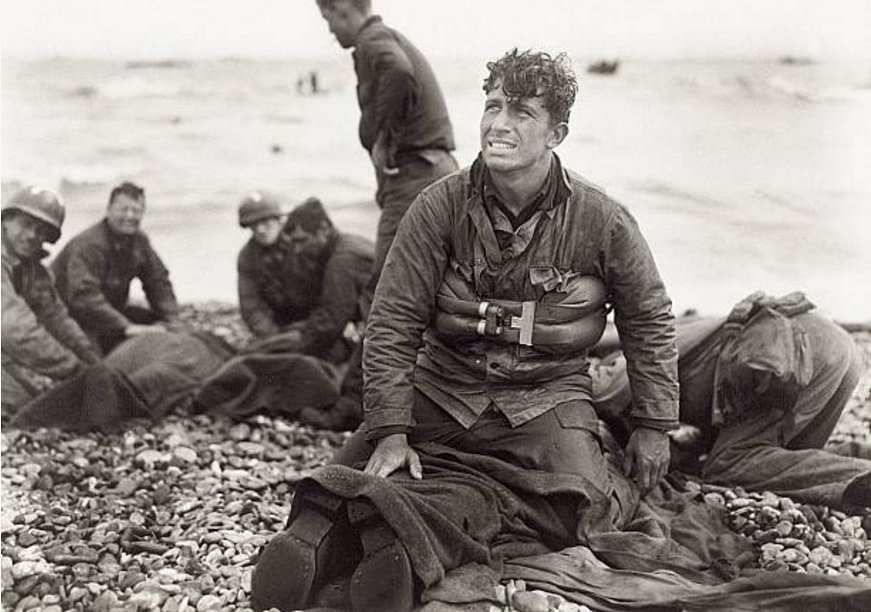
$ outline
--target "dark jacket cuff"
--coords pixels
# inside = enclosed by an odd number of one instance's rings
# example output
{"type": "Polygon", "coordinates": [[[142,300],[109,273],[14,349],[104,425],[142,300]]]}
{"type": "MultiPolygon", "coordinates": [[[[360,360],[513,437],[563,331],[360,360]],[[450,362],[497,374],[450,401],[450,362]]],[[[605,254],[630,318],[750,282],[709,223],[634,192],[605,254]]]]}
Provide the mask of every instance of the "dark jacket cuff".
{"type": "Polygon", "coordinates": [[[400,433],[410,433],[413,428],[413,423],[410,410],[403,408],[380,408],[373,410],[367,410],[364,417],[368,429],[367,436],[367,440],[374,441],[379,440],[389,435],[400,433]]]}

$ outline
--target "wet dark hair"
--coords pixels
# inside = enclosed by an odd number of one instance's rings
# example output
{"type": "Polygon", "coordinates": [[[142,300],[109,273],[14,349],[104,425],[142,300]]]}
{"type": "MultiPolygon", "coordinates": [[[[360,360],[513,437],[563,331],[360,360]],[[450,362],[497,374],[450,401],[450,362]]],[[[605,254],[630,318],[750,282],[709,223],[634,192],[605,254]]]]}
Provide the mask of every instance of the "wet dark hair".
{"type": "Polygon", "coordinates": [[[109,198],[109,204],[112,204],[118,195],[124,195],[135,200],[142,200],[145,196],[145,189],[131,182],[123,182],[112,189],[109,198]]]}
{"type": "Polygon", "coordinates": [[[484,81],[483,90],[488,94],[499,86],[509,99],[541,97],[545,108],[549,113],[553,124],[568,122],[571,108],[574,103],[578,87],[576,77],[571,67],[569,57],[563,52],[554,57],[544,52],[520,51],[514,48],[497,61],[486,63],[490,74],[484,81]]]}
{"type": "Polygon", "coordinates": [[[371,0],[315,0],[320,10],[321,9],[330,10],[334,8],[336,4],[344,2],[348,4],[358,12],[365,15],[371,11],[371,0]]]}

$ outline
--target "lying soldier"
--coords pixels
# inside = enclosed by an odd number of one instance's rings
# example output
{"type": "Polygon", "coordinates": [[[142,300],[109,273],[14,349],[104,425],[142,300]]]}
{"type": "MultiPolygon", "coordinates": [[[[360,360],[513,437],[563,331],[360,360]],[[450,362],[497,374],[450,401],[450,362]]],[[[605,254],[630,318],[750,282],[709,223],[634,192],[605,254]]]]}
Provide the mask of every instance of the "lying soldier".
{"type": "Polygon", "coordinates": [[[51,264],[59,292],[73,316],[105,355],[126,338],[148,333],[161,332],[177,325],[178,305],[166,266],[151,245],[149,238],[140,228],[145,213],[146,199],[144,189],[126,181],[112,189],[104,219],[72,238],[51,264]],[[129,303],[130,284],[134,278],[140,279],[148,304],[148,308],[129,303]]]}
{"type": "Polygon", "coordinates": [[[48,254],[43,249],[43,242],[55,243],[60,237],[65,211],[58,195],[48,190],[30,187],[17,192],[2,206],[2,401],[4,417],[46,389],[52,382],[69,378],[89,365],[99,361],[99,355],[84,333],[69,315],[55,288],[50,272],[39,262],[48,254]]]}
{"type": "MultiPolygon", "coordinates": [[[[810,311],[814,307],[800,292],[776,299],[757,292],[737,304],[726,319],[689,317],[678,320],[679,371],[681,392],[680,420],[702,432],[696,452],[707,454],[699,474],[707,482],[768,491],[800,501],[838,507],[871,506],[871,475],[871,460],[841,456],[822,450],[857,384],[864,368],[854,341],[840,326],[810,311]]],[[[594,368],[594,403],[601,417],[620,428],[615,419],[631,408],[629,385],[619,354],[603,357],[604,367],[594,368]]],[[[607,334],[596,350],[600,355],[620,346],[615,334],[607,334]]]]}

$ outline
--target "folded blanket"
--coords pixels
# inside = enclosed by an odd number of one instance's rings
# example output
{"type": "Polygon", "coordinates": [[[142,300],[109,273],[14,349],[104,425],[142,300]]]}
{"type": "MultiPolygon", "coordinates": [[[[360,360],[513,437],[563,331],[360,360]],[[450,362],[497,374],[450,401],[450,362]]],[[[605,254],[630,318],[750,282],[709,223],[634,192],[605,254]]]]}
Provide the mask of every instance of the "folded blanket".
{"type": "MultiPolygon", "coordinates": [[[[697,583],[715,584],[736,572],[727,563],[749,547],[745,540],[727,528],[716,510],[692,499],[691,493],[681,493],[665,482],[658,491],[656,508],[634,496],[621,495],[623,502],[636,504],[621,510],[632,519],[619,531],[612,522],[611,498],[606,498],[581,475],[561,474],[522,469],[492,457],[461,452],[437,444],[416,445],[424,470],[424,479],[418,480],[399,472],[384,480],[344,466],[325,466],[298,485],[297,498],[303,500],[311,488],[322,489],[344,499],[369,498],[409,551],[412,565],[425,586],[435,585],[448,571],[471,562],[497,568],[507,559],[545,553],[584,543],[610,564],[642,571],[666,567],[697,583]]],[[[611,476],[618,482],[617,489],[635,487],[615,468],[611,476]]]]}
{"type": "MultiPolygon", "coordinates": [[[[612,523],[608,502],[580,476],[521,469],[495,458],[462,452],[430,443],[416,446],[425,474],[421,481],[399,472],[384,480],[345,466],[323,466],[298,485],[291,520],[307,495],[316,490],[346,499],[367,498],[396,533],[408,552],[415,573],[425,587],[422,596],[425,610],[486,610],[498,602],[496,586],[506,579],[523,579],[529,587],[545,590],[596,610],[790,610],[801,606],[803,610],[861,610],[871,604],[871,585],[857,579],[795,574],[762,574],[741,579],[735,561],[752,558],[749,541],[728,529],[718,508],[707,505],[695,492],[683,491],[667,480],[641,502],[637,496],[621,496],[627,520],[618,530],[612,523]],[[574,521],[567,516],[566,507],[574,508],[574,521]]],[[[635,486],[615,469],[612,474],[618,489],[635,486]]]]}

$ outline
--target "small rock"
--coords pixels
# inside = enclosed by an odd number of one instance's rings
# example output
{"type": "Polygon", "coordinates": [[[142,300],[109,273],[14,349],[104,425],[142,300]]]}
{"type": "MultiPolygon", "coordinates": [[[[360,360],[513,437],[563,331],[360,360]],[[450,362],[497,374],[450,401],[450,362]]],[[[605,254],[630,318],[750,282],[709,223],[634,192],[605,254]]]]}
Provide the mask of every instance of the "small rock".
{"type": "Polygon", "coordinates": [[[138,489],[140,484],[136,478],[124,477],[118,483],[115,488],[115,491],[122,497],[130,497],[138,489]]]}
{"type": "Polygon", "coordinates": [[[119,606],[118,598],[113,591],[105,591],[98,596],[91,604],[90,609],[94,612],[111,612],[119,606]]]}
{"type": "Polygon", "coordinates": [[[165,461],[165,457],[163,453],[152,449],[147,449],[139,452],[136,456],[136,460],[145,465],[153,465],[157,463],[165,461]]]}
{"type": "Polygon", "coordinates": [[[27,547],[31,546],[37,543],[37,538],[33,534],[28,531],[25,531],[18,535],[17,540],[18,545],[22,546],[27,547]]]}
{"type": "Polygon", "coordinates": [[[191,448],[184,446],[180,446],[173,449],[173,457],[185,463],[190,464],[196,463],[198,458],[196,451],[191,448]]]}
{"type": "Polygon", "coordinates": [[[251,431],[250,426],[245,423],[240,423],[230,428],[228,435],[232,440],[239,441],[245,440],[249,439],[251,431]]]}
{"type": "Polygon", "coordinates": [[[11,572],[12,576],[15,580],[19,580],[31,576],[40,574],[45,572],[49,572],[50,568],[44,560],[39,560],[35,561],[21,561],[15,564],[11,568],[11,572]]]}
{"type": "Polygon", "coordinates": [[[146,580],[146,574],[139,572],[129,572],[125,573],[123,571],[118,586],[121,591],[134,587],[137,584],[145,580],[146,580]]]}
{"type": "Polygon", "coordinates": [[[223,602],[221,598],[213,595],[205,595],[200,598],[196,605],[197,612],[204,612],[212,610],[217,610],[223,606],[223,602]]]}

